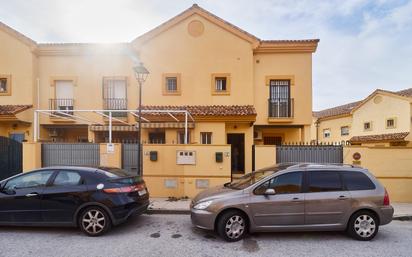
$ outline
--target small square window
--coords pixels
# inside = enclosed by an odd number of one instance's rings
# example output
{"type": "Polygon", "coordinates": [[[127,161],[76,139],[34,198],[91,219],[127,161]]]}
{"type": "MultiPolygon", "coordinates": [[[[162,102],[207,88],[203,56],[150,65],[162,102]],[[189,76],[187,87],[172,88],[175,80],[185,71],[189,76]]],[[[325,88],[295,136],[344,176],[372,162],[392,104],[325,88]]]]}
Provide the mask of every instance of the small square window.
{"type": "Polygon", "coordinates": [[[181,94],[180,75],[179,73],[165,73],[164,75],[163,73],[162,91],[163,95],[179,95],[181,94]]]}
{"type": "Polygon", "coordinates": [[[177,90],[177,78],[175,77],[166,77],[166,90],[170,92],[176,92],[177,90]]]}
{"type": "Polygon", "coordinates": [[[364,130],[366,131],[367,130],[371,130],[372,128],[371,122],[365,122],[364,125],[364,130]]]}
{"type": "Polygon", "coordinates": [[[11,95],[11,76],[4,75],[0,75],[0,96],[3,95],[11,95]]]}
{"type": "Polygon", "coordinates": [[[211,144],[212,140],[212,132],[201,132],[200,134],[201,140],[201,144],[211,144]]]}
{"type": "Polygon", "coordinates": [[[222,91],[226,91],[227,89],[227,81],[226,77],[216,77],[215,80],[215,90],[219,92],[222,91]]]}
{"type": "Polygon", "coordinates": [[[324,128],[323,133],[324,138],[330,138],[331,134],[331,133],[330,129],[325,129],[324,128]]]}
{"type": "Polygon", "coordinates": [[[217,74],[212,74],[212,88],[211,86],[212,94],[215,95],[229,95],[230,93],[230,81],[231,81],[229,73],[215,73],[217,74]]]}
{"type": "Polygon", "coordinates": [[[349,126],[342,126],[341,129],[341,134],[342,136],[346,136],[349,135],[349,126]]]}
{"type": "Polygon", "coordinates": [[[395,128],[396,124],[395,123],[395,119],[393,118],[389,118],[391,119],[387,119],[386,122],[386,128],[395,128]]]}
{"type": "MultiPolygon", "coordinates": [[[[180,144],[185,144],[185,131],[178,131],[177,134],[177,143],[180,144]]],[[[190,143],[190,131],[188,131],[187,137],[188,135],[187,142],[188,143],[190,143]]]]}

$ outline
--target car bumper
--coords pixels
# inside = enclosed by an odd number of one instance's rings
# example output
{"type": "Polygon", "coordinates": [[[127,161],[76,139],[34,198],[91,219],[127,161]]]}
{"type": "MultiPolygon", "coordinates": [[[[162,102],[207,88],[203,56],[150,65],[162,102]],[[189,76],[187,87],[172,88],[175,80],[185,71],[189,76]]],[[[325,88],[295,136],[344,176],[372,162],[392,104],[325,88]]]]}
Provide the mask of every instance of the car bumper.
{"type": "Polygon", "coordinates": [[[216,217],[217,216],[213,213],[206,210],[197,210],[192,208],[191,211],[191,220],[193,225],[199,228],[209,230],[214,230],[214,225],[216,217]]]}
{"type": "Polygon", "coordinates": [[[391,206],[380,207],[381,216],[380,214],[380,225],[385,225],[391,222],[393,218],[394,210],[395,209],[391,206]]]}

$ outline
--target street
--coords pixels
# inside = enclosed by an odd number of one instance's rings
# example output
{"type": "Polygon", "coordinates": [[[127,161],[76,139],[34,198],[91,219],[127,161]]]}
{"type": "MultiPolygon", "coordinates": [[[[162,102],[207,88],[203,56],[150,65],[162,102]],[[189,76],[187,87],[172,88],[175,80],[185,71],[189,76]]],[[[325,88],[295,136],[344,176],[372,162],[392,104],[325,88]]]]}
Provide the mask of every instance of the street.
{"type": "Polygon", "coordinates": [[[411,256],[412,246],[412,221],[394,221],[388,225],[381,227],[378,236],[371,242],[361,242],[353,240],[342,233],[337,232],[309,233],[266,233],[254,234],[239,242],[233,243],[225,243],[213,233],[193,228],[188,215],[143,215],[139,217],[133,217],[126,223],[116,227],[107,234],[98,238],[84,236],[79,230],[72,228],[30,228],[0,227],[0,256],[122,256],[254,256],[392,256],[411,256]]]}

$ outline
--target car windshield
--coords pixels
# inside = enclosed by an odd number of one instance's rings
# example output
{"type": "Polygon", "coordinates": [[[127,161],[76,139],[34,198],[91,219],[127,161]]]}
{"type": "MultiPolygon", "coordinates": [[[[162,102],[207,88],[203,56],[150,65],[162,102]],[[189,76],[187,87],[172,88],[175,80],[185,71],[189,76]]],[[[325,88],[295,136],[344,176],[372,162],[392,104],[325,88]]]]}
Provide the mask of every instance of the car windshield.
{"type": "Polygon", "coordinates": [[[239,178],[234,180],[233,182],[225,184],[225,186],[233,189],[237,189],[241,190],[246,188],[267,177],[277,172],[285,169],[293,165],[291,164],[289,165],[279,165],[273,166],[249,173],[239,178]]]}

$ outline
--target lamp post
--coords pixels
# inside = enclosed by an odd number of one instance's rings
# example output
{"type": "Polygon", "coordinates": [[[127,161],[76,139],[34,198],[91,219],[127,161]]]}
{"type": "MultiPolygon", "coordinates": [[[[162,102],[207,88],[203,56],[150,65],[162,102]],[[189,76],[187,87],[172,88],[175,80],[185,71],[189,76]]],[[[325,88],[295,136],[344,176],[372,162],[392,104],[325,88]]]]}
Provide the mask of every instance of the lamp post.
{"type": "Polygon", "coordinates": [[[141,131],[141,122],[142,96],[142,86],[146,79],[147,79],[149,72],[143,65],[144,64],[140,62],[135,66],[133,68],[136,79],[139,85],[139,96],[138,117],[138,145],[139,143],[138,150],[138,175],[142,176],[143,174],[143,160],[142,162],[143,154],[142,148],[141,131]]]}

